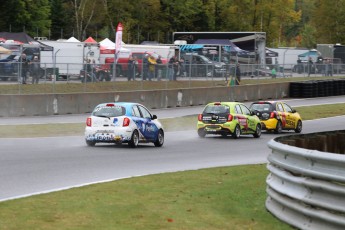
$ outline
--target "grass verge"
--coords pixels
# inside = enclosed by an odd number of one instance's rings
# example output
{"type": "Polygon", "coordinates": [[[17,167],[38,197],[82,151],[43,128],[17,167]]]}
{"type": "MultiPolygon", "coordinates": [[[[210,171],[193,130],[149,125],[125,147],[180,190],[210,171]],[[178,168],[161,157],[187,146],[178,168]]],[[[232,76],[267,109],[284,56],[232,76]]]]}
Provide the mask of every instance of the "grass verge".
{"type": "Polygon", "coordinates": [[[265,190],[266,186],[265,181],[268,173],[265,165],[250,165],[246,166],[225,167],[182,172],[161,174],[121,180],[62,191],[21,199],[8,201],[0,203],[0,225],[2,230],[13,229],[33,229],[37,230],[70,229],[119,229],[123,230],[146,229],[169,229],[184,230],[203,229],[207,230],[220,229],[292,229],[291,227],[279,221],[266,211],[265,206],[266,195],[265,190]]]}

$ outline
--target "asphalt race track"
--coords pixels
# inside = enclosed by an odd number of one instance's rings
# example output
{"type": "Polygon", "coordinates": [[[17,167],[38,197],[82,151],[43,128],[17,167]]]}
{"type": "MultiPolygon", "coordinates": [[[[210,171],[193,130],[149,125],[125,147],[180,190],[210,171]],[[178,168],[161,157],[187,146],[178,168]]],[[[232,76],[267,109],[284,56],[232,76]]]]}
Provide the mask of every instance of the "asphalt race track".
{"type": "MultiPolygon", "coordinates": [[[[126,144],[119,146],[106,144],[93,147],[87,147],[83,136],[36,138],[0,138],[0,201],[79,186],[129,177],[168,172],[232,165],[266,163],[270,150],[267,146],[267,141],[279,135],[263,132],[261,138],[257,139],[250,136],[242,136],[237,140],[215,136],[213,137],[199,138],[195,130],[188,130],[175,132],[166,132],[165,143],[162,148],[157,148],[150,144],[142,144],[136,149],[129,148],[126,144]]],[[[303,133],[345,129],[345,116],[309,121],[304,121],[303,133]]],[[[30,117],[1,119],[0,124],[45,123],[66,121],[71,122],[84,122],[87,115],[52,116],[48,118],[30,117]]],[[[335,103],[345,103],[345,96],[341,97],[304,99],[288,101],[293,106],[300,106],[335,103]]],[[[183,108],[153,111],[161,118],[179,116],[199,113],[202,107],[183,108]]],[[[280,135],[290,135],[295,133],[291,131],[280,135]]]]}

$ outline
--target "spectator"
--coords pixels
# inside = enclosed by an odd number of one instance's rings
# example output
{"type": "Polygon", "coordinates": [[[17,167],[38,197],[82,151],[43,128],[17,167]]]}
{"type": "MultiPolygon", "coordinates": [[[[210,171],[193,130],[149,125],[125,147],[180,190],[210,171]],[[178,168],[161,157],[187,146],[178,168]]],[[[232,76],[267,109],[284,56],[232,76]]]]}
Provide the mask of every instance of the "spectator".
{"type": "Polygon", "coordinates": [[[40,64],[37,56],[34,56],[33,60],[30,63],[30,72],[32,76],[32,84],[38,84],[39,80],[40,76],[41,78],[40,64]]]}
{"type": "Polygon", "coordinates": [[[327,65],[327,70],[328,70],[326,74],[328,75],[326,76],[333,76],[333,68],[332,61],[330,60],[328,60],[327,65]]]}
{"type": "Polygon", "coordinates": [[[174,64],[176,61],[176,56],[174,56],[170,58],[168,64],[168,77],[170,81],[173,80],[174,76],[174,64]]]}
{"type": "Polygon", "coordinates": [[[134,72],[133,76],[134,76],[133,80],[135,80],[136,76],[139,76],[140,75],[139,66],[138,67],[139,63],[137,57],[135,57],[137,56],[133,57],[134,68],[134,72]]]}
{"type": "Polygon", "coordinates": [[[163,69],[162,63],[163,65],[161,58],[161,56],[159,55],[156,61],[155,76],[157,77],[157,81],[160,81],[161,80],[162,72],[162,67],[163,69]]]}
{"type": "Polygon", "coordinates": [[[153,80],[151,79],[154,78],[155,70],[155,65],[157,64],[155,59],[154,57],[150,55],[148,58],[148,62],[149,66],[148,68],[149,70],[148,75],[149,81],[153,80]]]}
{"type": "Polygon", "coordinates": [[[272,78],[276,78],[276,69],[273,67],[271,72],[272,78]]]}
{"type": "Polygon", "coordinates": [[[144,82],[148,77],[149,66],[148,57],[150,55],[146,54],[145,54],[142,62],[143,76],[143,77],[144,82]]]}
{"type": "Polygon", "coordinates": [[[19,81],[23,84],[26,84],[27,73],[28,71],[28,66],[29,64],[25,53],[22,53],[22,54],[18,61],[19,61],[19,62],[21,66],[21,81],[19,81]]]}
{"type": "Polygon", "coordinates": [[[185,60],[182,58],[181,58],[179,63],[180,65],[180,69],[179,73],[180,71],[180,76],[185,77],[187,76],[185,65],[185,60]]]}
{"type": "Polygon", "coordinates": [[[313,64],[312,58],[310,57],[309,56],[308,65],[308,78],[312,72],[313,64]]]}
{"type": "Polygon", "coordinates": [[[177,80],[178,70],[179,72],[179,67],[180,63],[176,57],[175,55],[173,66],[173,72],[174,70],[173,75],[173,80],[175,81],[177,80]]]}
{"type": "Polygon", "coordinates": [[[237,64],[235,70],[235,77],[236,75],[235,83],[236,85],[240,85],[241,77],[241,73],[240,66],[241,65],[237,64]]]}
{"type": "Polygon", "coordinates": [[[128,60],[128,77],[127,75],[128,81],[131,81],[133,79],[134,81],[135,75],[135,61],[133,57],[131,55],[128,60]]]}
{"type": "Polygon", "coordinates": [[[92,64],[90,59],[87,59],[86,70],[88,76],[90,77],[90,81],[95,82],[97,82],[98,81],[94,73],[93,66],[93,64],[92,64]]]}

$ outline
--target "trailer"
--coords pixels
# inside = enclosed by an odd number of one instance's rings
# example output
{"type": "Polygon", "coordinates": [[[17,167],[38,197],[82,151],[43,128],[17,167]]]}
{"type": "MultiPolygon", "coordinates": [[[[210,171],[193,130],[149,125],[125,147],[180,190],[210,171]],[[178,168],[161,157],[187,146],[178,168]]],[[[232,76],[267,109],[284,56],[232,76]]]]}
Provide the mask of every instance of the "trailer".
{"type": "Polygon", "coordinates": [[[100,58],[100,47],[98,43],[71,42],[65,41],[42,41],[40,42],[48,46],[53,47],[53,51],[40,51],[40,59],[41,67],[48,75],[52,75],[52,77],[56,77],[56,80],[62,79],[66,80],[72,78],[80,79],[80,73],[83,67],[86,62],[86,60],[90,59],[92,63],[99,64],[100,58]]]}
{"type": "Polygon", "coordinates": [[[345,71],[345,46],[340,44],[317,44],[317,49],[321,54],[324,61],[324,63],[328,61],[329,62],[333,65],[333,69],[335,73],[340,73],[345,71]]]}
{"type": "Polygon", "coordinates": [[[280,67],[280,70],[289,70],[293,71],[295,68],[298,62],[298,55],[305,53],[309,51],[310,50],[305,48],[287,47],[282,47],[278,48],[268,48],[269,50],[278,54],[278,56],[276,57],[267,57],[266,55],[266,63],[270,63],[271,65],[275,65],[280,67]]]}

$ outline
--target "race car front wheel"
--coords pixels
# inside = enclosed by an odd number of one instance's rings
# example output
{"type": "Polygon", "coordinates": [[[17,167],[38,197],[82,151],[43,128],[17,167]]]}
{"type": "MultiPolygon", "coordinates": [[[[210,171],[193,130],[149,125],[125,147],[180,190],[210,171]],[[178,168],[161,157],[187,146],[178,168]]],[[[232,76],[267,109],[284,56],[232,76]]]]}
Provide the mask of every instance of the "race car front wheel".
{"type": "Polygon", "coordinates": [[[296,127],[295,132],[297,133],[301,133],[302,129],[302,122],[303,121],[299,120],[296,127]]]}
{"type": "Polygon", "coordinates": [[[157,147],[161,147],[163,145],[164,141],[164,134],[163,130],[159,130],[159,132],[157,136],[157,139],[154,143],[155,146],[157,147]]]}
{"type": "Polygon", "coordinates": [[[257,124],[255,132],[253,135],[255,138],[259,138],[261,135],[261,125],[259,124],[257,124]]]}

